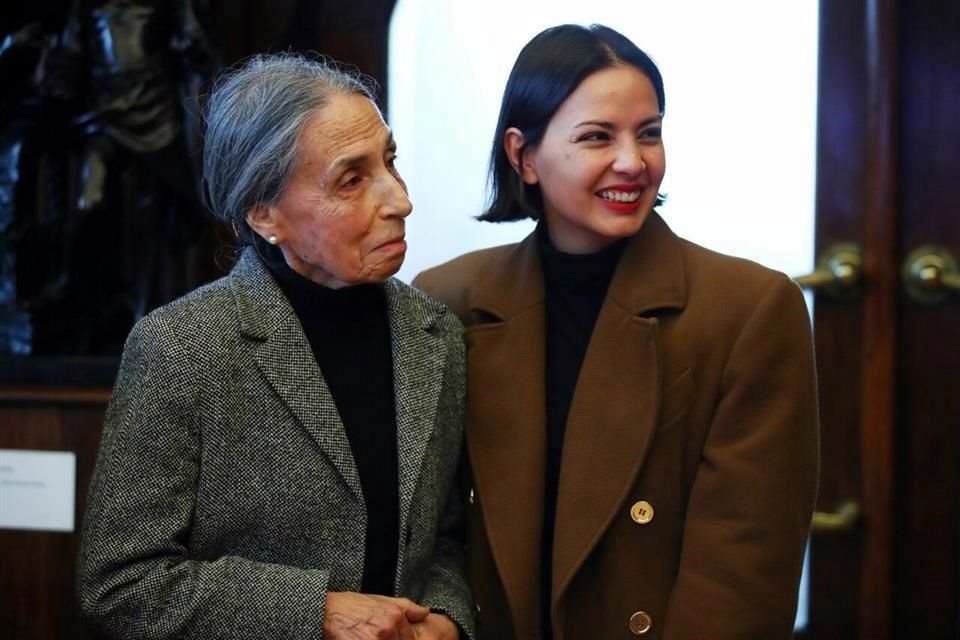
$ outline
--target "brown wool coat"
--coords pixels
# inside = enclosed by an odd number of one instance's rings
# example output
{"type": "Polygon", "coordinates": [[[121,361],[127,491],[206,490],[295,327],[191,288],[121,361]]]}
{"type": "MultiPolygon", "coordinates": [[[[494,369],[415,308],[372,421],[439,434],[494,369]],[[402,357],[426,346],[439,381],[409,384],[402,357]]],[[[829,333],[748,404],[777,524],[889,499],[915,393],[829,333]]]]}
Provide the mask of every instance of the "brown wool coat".
{"type": "Polygon", "coordinates": [[[786,276],[747,261],[723,256],[678,238],[654,213],[623,253],[596,324],[570,409],[561,468],[551,585],[539,585],[545,465],[544,334],[544,289],[535,238],[466,255],[419,275],[414,284],[449,305],[464,322],[468,365],[467,443],[473,474],[471,533],[471,582],[480,612],[480,637],[489,640],[528,640],[540,637],[540,589],[550,589],[555,640],[606,640],[635,637],[650,622],[642,637],[668,640],[785,639],[791,636],[804,548],[815,498],[818,472],[818,413],[810,324],[801,292],[786,276]],[[631,507],[644,500],[653,517],[643,525],[631,518],[631,507]]]}

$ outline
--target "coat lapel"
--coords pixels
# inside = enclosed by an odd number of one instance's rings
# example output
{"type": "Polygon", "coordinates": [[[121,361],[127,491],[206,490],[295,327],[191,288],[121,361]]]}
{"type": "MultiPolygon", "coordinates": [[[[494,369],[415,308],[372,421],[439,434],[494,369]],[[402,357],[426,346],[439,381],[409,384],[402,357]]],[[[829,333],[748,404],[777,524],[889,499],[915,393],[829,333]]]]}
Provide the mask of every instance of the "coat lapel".
{"type": "Polygon", "coordinates": [[[346,432],[329,389],[312,354],[312,350],[293,309],[263,263],[252,248],[247,248],[230,276],[241,329],[244,334],[258,342],[254,349],[254,360],[271,387],[314,440],[358,499],[363,501],[361,484],[346,432]]]}
{"type": "Polygon", "coordinates": [[[617,514],[618,514],[640,470],[659,419],[662,376],[657,319],[643,316],[655,310],[683,308],[687,296],[681,242],[654,212],[625,249],[596,322],[582,366],[568,416],[559,484],[553,564],[552,616],[556,621],[562,594],[617,514]]]}
{"type": "Polygon", "coordinates": [[[546,424],[544,396],[544,297],[542,275],[535,239],[532,234],[494,268],[486,280],[478,284],[470,309],[495,321],[474,326],[466,331],[468,367],[467,373],[468,397],[467,442],[477,496],[482,506],[487,538],[505,588],[518,638],[538,638],[540,631],[540,568],[545,466],[546,424]]]}
{"type": "Polygon", "coordinates": [[[398,282],[391,280],[386,284],[387,300],[389,309],[396,409],[399,468],[401,545],[405,545],[411,505],[429,441],[435,428],[438,403],[442,389],[447,350],[444,340],[429,331],[442,311],[438,307],[407,293],[398,282]]]}
{"type": "MultiPolygon", "coordinates": [[[[643,316],[657,310],[684,308],[687,293],[682,243],[656,213],[652,213],[639,233],[628,243],[609,288],[584,360],[568,418],[561,467],[551,586],[553,620],[558,620],[563,593],[619,510],[638,474],[658,422],[662,381],[657,319],[643,316]]],[[[537,637],[540,632],[540,558],[543,510],[546,433],[544,373],[545,323],[544,283],[534,233],[493,266],[475,288],[469,310],[492,320],[467,329],[468,371],[468,449],[489,543],[511,607],[517,637],[537,637]]]]}
{"type": "MultiPolygon", "coordinates": [[[[311,348],[293,309],[255,252],[247,248],[230,277],[242,333],[259,343],[254,348],[254,359],[267,381],[328,458],[358,499],[363,501],[361,484],[349,441],[330,391],[314,358],[292,356],[311,353],[311,348]]],[[[411,504],[429,442],[434,430],[438,403],[442,387],[447,348],[442,338],[430,332],[443,310],[435,303],[409,293],[398,282],[391,280],[384,284],[389,314],[397,425],[401,544],[405,542],[411,504]]]]}

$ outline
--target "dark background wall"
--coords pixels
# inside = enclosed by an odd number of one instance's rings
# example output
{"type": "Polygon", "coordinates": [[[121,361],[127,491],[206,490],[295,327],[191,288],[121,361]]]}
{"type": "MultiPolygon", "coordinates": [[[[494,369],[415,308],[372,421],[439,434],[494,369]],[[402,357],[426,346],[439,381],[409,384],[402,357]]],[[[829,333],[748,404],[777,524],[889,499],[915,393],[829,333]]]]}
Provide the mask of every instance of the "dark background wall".
{"type": "MultiPolygon", "coordinates": [[[[199,198],[199,157],[203,146],[199,113],[213,75],[254,53],[277,51],[317,52],[356,68],[381,83],[380,104],[386,110],[387,31],[394,0],[134,0],[56,0],[49,2],[13,1],[0,10],[0,37],[11,36],[0,56],[5,89],[0,101],[0,384],[17,383],[70,385],[77,381],[110,384],[125,336],[134,322],[147,311],[229,271],[235,256],[232,233],[209,217],[199,198]],[[179,92],[175,104],[182,108],[184,148],[158,158],[124,149],[107,163],[107,203],[92,213],[80,209],[89,165],[87,151],[93,136],[82,123],[95,109],[89,105],[112,89],[96,86],[95,13],[104,9],[129,10],[129,4],[147,7],[156,14],[176,12],[169,7],[189,4],[201,28],[204,55],[179,56],[170,64],[176,83],[166,93],[179,92]],[[60,366],[64,356],[77,360],[71,370],[60,366]],[[176,195],[168,197],[168,184],[177,184],[176,195]],[[143,204],[151,195],[158,202],[143,204]]],[[[159,37],[145,47],[165,48],[165,39],[159,37]]]]}

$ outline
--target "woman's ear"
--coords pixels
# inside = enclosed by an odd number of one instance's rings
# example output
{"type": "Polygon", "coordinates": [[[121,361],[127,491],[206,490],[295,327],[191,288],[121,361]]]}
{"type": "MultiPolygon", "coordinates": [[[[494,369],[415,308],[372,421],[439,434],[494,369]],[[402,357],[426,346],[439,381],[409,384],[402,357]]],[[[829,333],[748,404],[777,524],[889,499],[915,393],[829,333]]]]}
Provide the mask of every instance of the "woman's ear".
{"type": "Polygon", "coordinates": [[[530,157],[531,149],[524,147],[524,137],[522,132],[518,129],[514,127],[510,127],[505,131],[503,144],[505,152],[509,161],[514,169],[526,184],[537,184],[539,180],[535,167],[530,157]]]}
{"type": "Polygon", "coordinates": [[[272,244],[276,244],[281,240],[276,219],[274,208],[266,204],[261,204],[248,211],[246,218],[247,223],[255,233],[272,244]],[[271,241],[271,237],[278,240],[271,241]]]}

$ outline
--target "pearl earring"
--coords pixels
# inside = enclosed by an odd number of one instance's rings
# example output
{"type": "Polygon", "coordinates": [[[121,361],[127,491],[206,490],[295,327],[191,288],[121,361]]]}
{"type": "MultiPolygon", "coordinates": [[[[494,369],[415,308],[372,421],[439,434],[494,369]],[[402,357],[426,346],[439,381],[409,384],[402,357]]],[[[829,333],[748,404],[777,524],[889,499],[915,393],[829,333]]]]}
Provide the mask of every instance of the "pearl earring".
{"type": "Polygon", "coordinates": [[[270,235],[267,240],[269,244],[276,246],[277,245],[279,241],[276,235],[270,235]]]}

